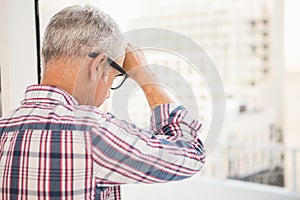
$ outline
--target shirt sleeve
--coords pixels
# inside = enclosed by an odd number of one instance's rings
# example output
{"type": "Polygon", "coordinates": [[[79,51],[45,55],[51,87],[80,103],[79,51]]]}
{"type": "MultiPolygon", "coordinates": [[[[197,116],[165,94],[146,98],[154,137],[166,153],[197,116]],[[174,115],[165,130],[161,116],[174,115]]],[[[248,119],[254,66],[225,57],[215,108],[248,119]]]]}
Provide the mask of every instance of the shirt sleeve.
{"type": "Polygon", "coordinates": [[[205,151],[202,143],[198,137],[198,133],[202,124],[190,114],[188,110],[181,106],[169,104],[164,104],[155,108],[152,113],[151,119],[151,131],[139,128],[134,125],[118,119],[111,115],[103,122],[99,125],[97,129],[92,131],[92,154],[94,165],[94,174],[96,179],[99,184],[107,185],[133,183],[158,183],[181,180],[190,177],[199,171],[202,167],[205,161],[205,151]]]}

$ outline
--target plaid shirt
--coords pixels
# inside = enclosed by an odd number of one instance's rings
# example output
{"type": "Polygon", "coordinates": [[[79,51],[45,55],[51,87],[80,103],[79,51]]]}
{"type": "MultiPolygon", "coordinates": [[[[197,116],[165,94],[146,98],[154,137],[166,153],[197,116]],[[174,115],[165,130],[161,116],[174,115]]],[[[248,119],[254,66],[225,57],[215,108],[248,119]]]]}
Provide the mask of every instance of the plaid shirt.
{"type": "Polygon", "coordinates": [[[56,87],[43,85],[34,85],[27,88],[26,95],[20,107],[0,120],[0,199],[4,200],[13,199],[106,199],[120,199],[120,185],[132,183],[159,183],[180,180],[187,178],[199,171],[203,165],[205,156],[203,146],[197,135],[201,126],[200,122],[192,117],[186,109],[181,106],[166,104],[156,107],[152,113],[151,122],[151,130],[144,130],[126,122],[115,118],[112,114],[101,112],[92,106],[79,105],[75,99],[64,91],[56,87]]]}

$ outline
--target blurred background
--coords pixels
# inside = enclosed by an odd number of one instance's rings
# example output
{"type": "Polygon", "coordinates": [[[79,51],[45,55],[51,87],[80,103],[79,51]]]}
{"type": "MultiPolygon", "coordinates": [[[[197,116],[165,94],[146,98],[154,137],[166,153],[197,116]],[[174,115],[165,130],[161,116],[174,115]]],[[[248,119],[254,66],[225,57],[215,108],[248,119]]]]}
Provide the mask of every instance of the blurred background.
{"type": "MultiPolygon", "coordinates": [[[[100,0],[68,0],[60,1],[40,0],[33,3],[26,9],[33,14],[26,15],[23,23],[27,24],[26,18],[33,18],[38,24],[29,21],[28,25],[35,24],[30,33],[19,32],[19,36],[31,35],[27,46],[33,46],[33,50],[28,51],[34,55],[33,67],[21,73],[18,61],[12,61],[12,50],[6,51],[5,47],[10,50],[10,41],[16,46],[23,43],[12,41],[13,36],[2,31],[1,40],[4,44],[1,49],[2,93],[2,110],[5,114],[13,106],[18,104],[18,98],[13,99],[15,92],[19,93],[28,83],[37,82],[39,73],[37,56],[40,46],[39,41],[51,16],[64,7],[75,4],[89,4],[97,6],[113,17],[121,27],[124,32],[144,28],[158,28],[171,30],[185,35],[193,40],[203,48],[214,62],[222,80],[226,96],[226,117],[221,136],[212,152],[208,155],[207,162],[203,170],[191,179],[179,183],[155,186],[126,186],[123,191],[125,199],[199,199],[204,198],[217,199],[222,197],[236,199],[299,199],[300,185],[300,67],[300,29],[298,21],[300,17],[300,1],[294,0],[169,0],[162,1],[132,0],[123,1],[117,0],[104,1],[100,0]],[[26,75],[27,80],[15,85],[26,75]]],[[[207,133],[211,121],[212,109],[210,92],[204,79],[194,78],[195,72],[193,65],[176,56],[163,52],[144,51],[150,64],[159,64],[170,67],[187,80],[194,92],[197,102],[198,116],[204,122],[203,134],[207,133]]],[[[146,101],[141,91],[137,89],[128,103],[128,110],[132,121],[142,126],[147,126],[150,113],[146,106],[146,101]]],[[[15,17],[8,14],[15,5],[11,2],[2,0],[1,27],[8,27],[9,33],[15,30],[9,22],[15,22],[15,17]]],[[[112,108],[111,98],[100,108],[111,112],[112,108]]],[[[183,44],[174,42],[175,46],[185,48],[183,44]]],[[[18,5],[16,10],[25,8],[18,5]]],[[[168,72],[163,75],[168,79],[168,72]]],[[[176,86],[181,87],[180,81],[176,86]]],[[[187,96],[182,98],[191,99],[187,96]]]]}

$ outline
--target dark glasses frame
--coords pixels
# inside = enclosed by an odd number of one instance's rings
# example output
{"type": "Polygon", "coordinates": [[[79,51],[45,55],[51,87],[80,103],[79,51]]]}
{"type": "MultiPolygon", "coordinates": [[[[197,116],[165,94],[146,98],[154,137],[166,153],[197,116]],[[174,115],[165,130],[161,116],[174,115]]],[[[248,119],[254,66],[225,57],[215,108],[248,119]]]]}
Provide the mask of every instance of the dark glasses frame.
{"type": "MultiPolygon", "coordinates": [[[[125,81],[129,76],[126,72],[121,66],[111,59],[112,58],[107,57],[107,61],[111,67],[112,67],[117,70],[117,71],[121,73],[121,74],[116,75],[119,76],[124,76],[124,78],[118,86],[116,87],[110,88],[113,90],[117,89],[121,87],[125,81]]],[[[91,58],[96,58],[100,53],[91,52],[87,55],[91,58]]]]}

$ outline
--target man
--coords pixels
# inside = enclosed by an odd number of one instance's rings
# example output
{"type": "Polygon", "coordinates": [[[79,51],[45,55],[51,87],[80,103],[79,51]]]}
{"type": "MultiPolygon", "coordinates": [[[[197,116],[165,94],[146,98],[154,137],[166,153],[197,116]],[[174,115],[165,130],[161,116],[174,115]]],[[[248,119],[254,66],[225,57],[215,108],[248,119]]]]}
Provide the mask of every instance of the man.
{"type": "Polygon", "coordinates": [[[0,181],[1,199],[120,199],[120,185],[132,183],[158,183],[181,180],[189,177],[198,172],[203,165],[205,156],[203,146],[197,135],[201,125],[184,107],[177,105],[172,98],[158,82],[154,74],[146,66],[146,62],[143,53],[140,49],[134,49],[132,45],[128,45],[124,56],[125,45],[120,36],[121,32],[116,23],[107,15],[91,6],[72,6],[62,10],[51,19],[45,31],[42,51],[43,69],[42,84],[28,87],[21,106],[0,120],[0,181]],[[142,87],[152,111],[151,124],[151,130],[144,130],[117,118],[111,114],[99,111],[96,107],[102,104],[110,93],[110,88],[116,89],[120,87],[129,76],[142,87]],[[117,76],[122,81],[117,85],[112,84],[117,76]]]}

